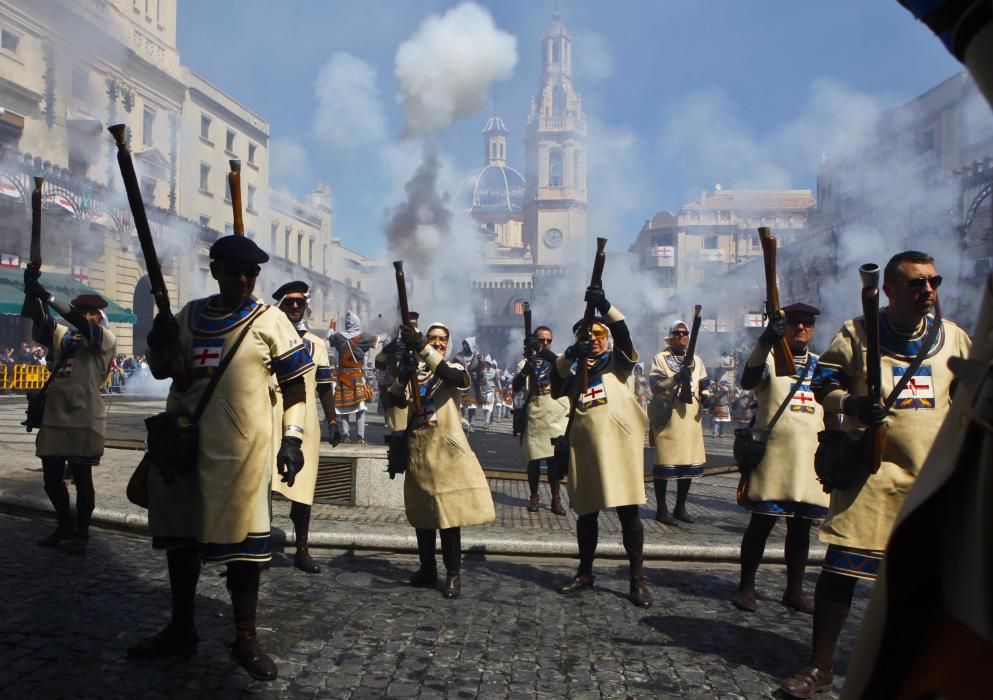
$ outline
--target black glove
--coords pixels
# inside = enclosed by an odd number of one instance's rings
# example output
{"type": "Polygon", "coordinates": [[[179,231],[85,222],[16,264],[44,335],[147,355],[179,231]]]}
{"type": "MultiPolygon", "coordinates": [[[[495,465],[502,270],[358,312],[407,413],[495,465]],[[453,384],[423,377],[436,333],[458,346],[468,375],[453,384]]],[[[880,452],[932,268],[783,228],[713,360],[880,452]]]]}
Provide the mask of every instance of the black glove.
{"type": "Polygon", "coordinates": [[[592,355],[592,341],[588,339],[580,340],[565,349],[564,354],[566,358],[571,359],[585,358],[592,355]]]}
{"type": "Polygon", "coordinates": [[[170,313],[164,313],[160,312],[153,319],[152,327],[147,336],[147,343],[148,347],[154,350],[161,350],[166,348],[178,340],[180,332],[179,324],[175,317],[170,313]]]}
{"type": "Polygon", "coordinates": [[[759,338],[759,343],[766,348],[774,348],[786,334],[786,323],[784,318],[780,316],[770,321],[762,333],[759,338]]]}
{"type": "Polygon", "coordinates": [[[420,331],[415,328],[408,326],[400,326],[400,341],[409,349],[418,352],[424,348],[427,344],[423,335],[420,331]]]}
{"type": "Polygon", "coordinates": [[[856,396],[850,395],[845,399],[844,406],[844,414],[848,416],[854,417],[867,426],[879,425],[883,423],[887,412],[885,407],[880,403],[874,402],[867,396],[856,396]]]}
{"type": "Polygon", "coordinates": [[[415,376],[419,365],[419,360],[417,355],[412,350],[406,350],[398,362],[398,377],[401,382],[405,383],[415,376]]]}
{"type": "Polygon", "coordinates": [[[277,470],[283,482],[292,487],[294,484],[296,475],[301,471],[304,465],[304,456],[302,452],[302,439],[291,436],[284,436],[276,457],[277,470]]]}
{"type": "Polygon", "coordinates": [[[542,344],[537,340],[536,336],[533,334],[525,337],[523,345],[525,355],[529,357],[535,356],[542,350],[542,344]]]}
{"type": "Polygon", "coordinates": [[[601,316],[605,316],[612,306],[606,298],[602,287],[596,286],[589,286],[586,291],[584,298],[586,302],[592,304],[601,316]]]}
{"type": "Polygon", "coordinates": [[[342,437],[339,429],[337,423],[328,425],[328,442],[332,447],[336,447],[341,441],[342,437]]]}
{"type": "Polygon", "coordinates": [[[24,291],[26,295],[34,297],[46,302],[51,296],[47,289],[39,282],[41,274],[40,269],[33,264],[29,263],[24,272],[24,291]]]}

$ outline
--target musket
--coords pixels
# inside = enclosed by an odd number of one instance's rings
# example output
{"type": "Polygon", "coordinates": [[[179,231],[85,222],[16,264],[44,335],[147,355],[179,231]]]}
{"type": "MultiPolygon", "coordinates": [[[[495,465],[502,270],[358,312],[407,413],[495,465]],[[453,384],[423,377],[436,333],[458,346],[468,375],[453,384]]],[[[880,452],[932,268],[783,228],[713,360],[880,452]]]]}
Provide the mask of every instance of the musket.
{"type": "MultiPolygon", "coordinates": [[[[881,379],[881,355],[879,321],[879,291],[878,287],[880,272],[879,266],[872,263],[860,265],[859,272],[862,284],[861,299],[866,337],[866,384],[868,397],[874,403],[880,403],[882,398],[881,379]]],[[[875,473],[880,465],[883,445],[885,438],[881,425],[873,425],[866,428],[866,457],[871,473],[875,473]]]]}
{"type": "MultiPolygon", "coordinates": [[[[597,246],[591,278],[590,286],[597,287],[602,286],[602,275],[605,262],[605,246],[607,242],[607,238],[597,237],[597,246]]],[[[583,394],[588,387],[589,377],[589,368],[585,358],[580,358],[577,364],[576,383],[576,396],[583,394]]],[[[589,340],[591,333],[592,325],[594,321],[596,309],[591,303],[587,302],[582,323],[579,333],[580,340],[589,340]]]]}
{"type": "MultiPolygon", "coordinates": [[[[515,435],[524,433],[524,422],[526,414],[537,380],[535,373],[531,370],[527,391],[524,396],[523,403],[520,407],[514,410],[515,418],[512,431],[515,435]]],[[[526,340],[532,336],[532,313],[530,303],[523,302],[524,336],[526,340]]],[[[534,352],[526,347],[524,354],[526,363],[525,366],[525,372],[530,367],[534,352]]]]}
{"type": "MultiPolygon", "coordinates": [[[[404,326],[414,327],[410,317],[404,271],[403,270],[403,261],[394,261],[395,274],[401,315],[401,321],[404,326]]],[[[410,378],[409,384],[412,397],[412,402],[416,412],[421,413],[421,402],[416,374],[410,378]]]]}
{"type": "Polygon", "coordinates": [[[234,235],[245,236],[245,231],[243,219],[242,199],[241,195],[240,178],[241,164],[239,159],[229,159],[230,171],[228,175],[228,179],[233,215],[233,221],[232,228],[234,235]]]}
{"type": "MultiPolygon", "coordinates": [[[[36,176],[34,182],[35,188],[31,196],[31,210],[32,214],[31,227],[30,256],[30,262],[39,271],[42,265],[41,242],[42,187],[45,178],[36,176]]],[[[35,318],[29,309],[29,305],[38,304],[38,300],[26,296],[22,306],[21,317],[35,318]]]]}
{"type": "MultiPolygon", "coordinates": [[[[126,142],[126,125],[118,124],[107,128],[115,140],[117,148],[117,158],[145,264],[154,301],[159,313],[172,315],[168,292],[157,255],[132,159],[126,142]]],[[[178,344],[169,351],[169,372],[178,391],[182,391],[189,387],[189,380],[178,344]]]]}
{"type": "MultiPolygon", "coordinates": [[[[759,227],[758,231],[763,254],[766,290],[766,313],[770,321],[777,319],[781,313],[777,281],[777,242],[769,227],[759,227]]],[[[776,376],[791,376],[796,374],[796,367],[794,358],[787,339],[783,337],[772,348],[776,376]]]]}
{"type": "MultiPolygon", "coordinates": [[[[694,363],[695,351],[698,335],[702,320],[701,317],[702,305],[695,305],[694,310],[694,317],[691,323],[690,338],[684,358],[683,363],[694,363]]],[[[693,403],[693,394],[692,377],[688,377],[679,386],[677,392],[677,397],[682,401],[687,404],[693,403]]]]}

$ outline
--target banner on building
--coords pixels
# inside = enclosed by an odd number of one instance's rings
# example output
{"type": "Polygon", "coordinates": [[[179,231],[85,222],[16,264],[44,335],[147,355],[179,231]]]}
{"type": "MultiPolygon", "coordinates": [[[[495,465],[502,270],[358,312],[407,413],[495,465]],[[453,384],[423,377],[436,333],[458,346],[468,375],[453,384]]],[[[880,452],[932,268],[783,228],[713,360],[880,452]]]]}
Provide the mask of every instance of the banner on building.
{"type": "Polygon", "coordinates": [[[0,256],[0,267],[7,268],[20,268],[20,263],[19,256],[11,254],[3,253],[0,256]]]}
{"type": "Polygon", "coordinates": [[[747,328],[760,328],[764,327],[763,313],[746,313],[744,316],[743,326],[747,328]]]}
{"type": "Polygon", "coordinates": [[[726,251],[723,249],[699,249],[699,259],[704,262],[716,262],[725,263],[727,259],[726,251]]]}

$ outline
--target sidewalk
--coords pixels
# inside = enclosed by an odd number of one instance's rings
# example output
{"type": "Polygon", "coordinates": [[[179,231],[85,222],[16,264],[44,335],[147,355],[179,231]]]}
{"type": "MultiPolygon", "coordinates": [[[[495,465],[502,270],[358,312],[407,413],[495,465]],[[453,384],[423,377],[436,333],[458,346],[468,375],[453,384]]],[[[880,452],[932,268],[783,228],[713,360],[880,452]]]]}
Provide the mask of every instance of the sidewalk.
{"type": "MultiPolygon", "coordinates": [[[[672,527],[654,521],[655,497],[651,484],[646,484],[648,502],[640,509],[646,531],[645,555],[650,559],[737,562],[741,537],[748,521],[748,513],[735,504],[736,472],[702,477],[693,484],[687,507],[697,523],[672,527]]],[[[497,554],[576,556],[575,515],[555,516],[548,509],[550,493],[543,476],[541,488],[541,512],[529,513],[525,509],[529,493],[526,480],[490,478],[497,518],[493,524],[463,529],[463,548],[478,555],[497,554]]],[[[416,541],[403,510],[335,505],[313,505],[310,545],[349,549],[416,551],[416,541]]],[[[27,434],[19,423],[23,418],[23,400],[0,400],[0,445],[5,457],[0,464],[0,508],[51,513],[51,506],[42,488],[40,461],[34,455],[34,434],[27,434]]],[[[142,454],[137,450],[107,449],[100,466],[93,470],[96,495],[95,523],[146,531],[146,511],[130,503],[125,496],[126,483],[142,454]]],[[[161,410],[162,401],[114,400],[108,419],[108,437],[127,440],[144,438],[142,418],[161,410]]],[[[619,523],[613,512],[601,514],[599,556],[624,557],[619,523]]],[[[294,542],[288,502],[278,495],[273,500],[274,551],[294,542]]],[[[768,561],[782,562],[785,528],[780,522],[773,531],[765,553],[768,561]]],[[[708,450],[730,451],[730,439],[708,439],[708,450]]],[[[810,563],[819,563],[825,549],[815,541],[811,548],[810,563]]],[[[676,495],[674,485],[669,490],[670,508],[676,495]]],[[[563,501],[568,511],[568,495],[563,487],[563,501]]],[[[383,450],[382,446],[350,449],[383,450]]],[[[369,420],[382,419],[373,414],[369,420]]]]}

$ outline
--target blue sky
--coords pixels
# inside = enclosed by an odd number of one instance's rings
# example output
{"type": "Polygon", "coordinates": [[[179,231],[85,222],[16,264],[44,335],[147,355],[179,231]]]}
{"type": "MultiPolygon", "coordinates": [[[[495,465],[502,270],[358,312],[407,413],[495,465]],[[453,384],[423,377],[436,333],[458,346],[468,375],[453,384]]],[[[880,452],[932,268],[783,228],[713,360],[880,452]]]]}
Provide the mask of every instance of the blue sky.
{"type": "MultiPolygon", "coordinates": [[[[563,0],[557,4],[574,40],[575,81],[590,121],[591,231],[627,247],[644,220],[660,209],[675,210],[718,182],[724,185],[813,187],[819,158],[843,147],[846,134],[873,119],[879,110],[907,101],[960,70],[936,39],[893,0],[834,0],[830,2],[700,0],[585,2],[563,0]]],[[[302,195],[320,178],[331,184],[335,205],[334,231],[350,247],[370,255],[382,253],[384,212],[402,200],[402,185],[419,163],[419,145],[399,138],[404,126],[394,69],[396,50],[431,15],[445,12],[459,3],[436,0],[343,2],[243,0],[236,2],[179,2],[178,41],[182,62],[270,121],[273,183],[302,195]]],[[[516,61],[511,78],[493,83],[489,102],[510,128],[509,163],[524,172],[522,136],[531,98],[539,82],[539,40],[550,20],[554,2],[481,1],[500,29],[516,37],[516,61]]],[[[437,138],[446,169],[445,186],[454,190],[462,174],[481,164],[480,131],[490,108],[447,127],[437,138]]]]}

